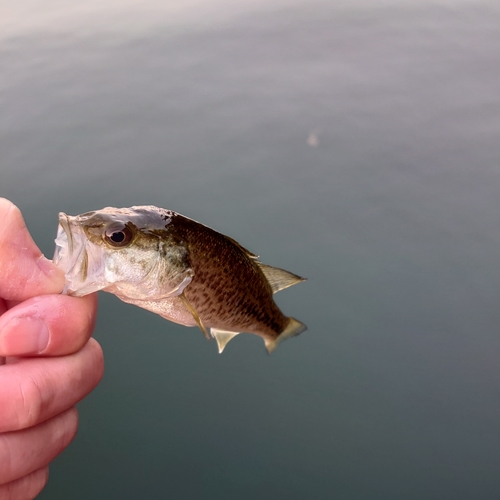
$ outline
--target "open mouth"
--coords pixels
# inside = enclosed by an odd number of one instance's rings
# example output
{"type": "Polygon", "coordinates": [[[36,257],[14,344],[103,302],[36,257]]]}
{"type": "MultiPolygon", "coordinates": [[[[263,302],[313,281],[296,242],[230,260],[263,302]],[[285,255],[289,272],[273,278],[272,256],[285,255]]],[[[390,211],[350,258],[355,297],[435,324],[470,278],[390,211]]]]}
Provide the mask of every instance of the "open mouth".
{"type": "Polygon", "coordinates": [[[56,246],[53,261],[57,266],[61,268],[66,272],[68,269],[67,263],[69,257],[73,252],[73,239],[69,224],[68,216],[64,213],[59,213],[59,223],[57,235],[55,242],[56,246]]]}
{"type": "Polygon", "coordinates": [[[76,269],[84,246],[80,239],[76,238],[72,229],[72,225],[69,216],[61,212],[59,215],[59,223],[57,235],[55,242],[56,246],[53,261],[55,264],[65,272],[67,284],[63,293],[68,293],[68,281],[72,281],[74,275],[79,273],[79,269],[76,269]]]}

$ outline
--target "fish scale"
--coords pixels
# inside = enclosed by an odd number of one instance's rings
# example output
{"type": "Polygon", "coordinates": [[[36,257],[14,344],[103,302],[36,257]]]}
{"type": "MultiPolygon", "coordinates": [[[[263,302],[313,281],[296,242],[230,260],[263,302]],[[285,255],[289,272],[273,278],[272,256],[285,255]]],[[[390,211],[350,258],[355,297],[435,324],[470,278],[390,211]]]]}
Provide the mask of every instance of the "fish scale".
{"type": "Polygon", "coordinates": [[[263,338],[268,352],[272,352],[280,342],[305,330],[305,324],[283,314],[274,301],[273,294],[304,279],[288,271],[262,264],[257,257],[234,240],[194,220],[172,211],[152,206],[137,206],[129,208],[109,207],[75,216],[60,213],[54,263],[64,270],[66,278],[65,292],[71,295],[80,296],[100,290],[111,292],[124,301],[156,313],[169,320],[188,326],[198,325],[207,337],[216,337],[220,353],[232,338],[242,332],[254,334],[263,338]]]}
{"type": "Polygon", "coordinates": [[[174,220],[174,230],[187,242],[190,261],[194,271],[194,278],[185,292],[187,298],[196,308],[203,322],[208,326],[230,330],[238,327],[250,333],[261,332],[275,339],[286,326],[288,319],[279,309],[272,298],[272,290],[263,273],[254,260],[246,257],[251,253],[236,245],[224,235],[204,226],[193,231],[193,221],[182,216],[176,216],[174,220]],[[228,275],[222,291],[217,285],[222,282],[214,280],[222,273],[233,269],[239,272],[228,275]],[[203,241],[204,245],[199,245],[198,241],[203,241]]]}

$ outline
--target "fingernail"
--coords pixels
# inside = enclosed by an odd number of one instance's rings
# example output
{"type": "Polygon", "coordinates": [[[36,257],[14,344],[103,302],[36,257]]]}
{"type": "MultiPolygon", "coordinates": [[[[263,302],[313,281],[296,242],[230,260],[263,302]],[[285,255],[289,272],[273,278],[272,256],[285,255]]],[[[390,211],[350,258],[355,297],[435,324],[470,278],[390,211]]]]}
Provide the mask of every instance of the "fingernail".
{"type": "Polygon", "coordinates": [[[0,333],[0,355],[5,356],[17,356],[41,353],[46,349],[49,339],[49,331],[45,322],[41,319],[29,317],[23,317],[19,318],[14,318],[7,323],[0,333]]]}

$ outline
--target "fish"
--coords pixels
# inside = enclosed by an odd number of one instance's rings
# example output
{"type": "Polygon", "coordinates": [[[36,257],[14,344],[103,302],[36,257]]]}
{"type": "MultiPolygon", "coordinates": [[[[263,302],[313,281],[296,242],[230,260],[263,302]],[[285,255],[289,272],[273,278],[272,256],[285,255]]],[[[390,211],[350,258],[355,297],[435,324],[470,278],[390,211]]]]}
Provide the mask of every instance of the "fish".
{"type": "Polygon", "coordinates": [[[231,238],[201,223],[173,211],[153,206],[134,206],[129,208],[108,207],[74,216],[60,212],[53,262],[66,273],[63,293],[73,296],[82,296],[101,290],[115,294],[119,299],[157,314],[168,320],[189,327],[198,326],[208,340],[216,338],[219,353],[223,352],[228,342],[240,333],[254,334],[261,337],[269,354],[273,352],[282,341],[298,335],[308,328],[293,317],[285,316],[273,299],[274,293],[306,280],[288,271],[261,263],[258,257],[231,238]]]}

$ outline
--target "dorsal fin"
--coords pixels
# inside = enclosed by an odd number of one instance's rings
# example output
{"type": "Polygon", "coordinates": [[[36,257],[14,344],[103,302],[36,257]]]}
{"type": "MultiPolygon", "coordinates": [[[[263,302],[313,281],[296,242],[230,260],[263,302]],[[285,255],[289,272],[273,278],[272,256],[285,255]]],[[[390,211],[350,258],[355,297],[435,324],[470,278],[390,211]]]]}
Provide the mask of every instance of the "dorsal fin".
{"type": "Polygon", "coordinates": [[[306,279],[285,270],[257,262],[257,263],[264,274],[267,280],[271,286],[273,293],[275,293],[286,288],[294,285],[305,280],[306,279]]]}
{"type": "Polygon", "coordinates": [[[253,253],[248,250],[235,240],[232,238],[228,236],[224,235],[221,235],[228,240],[240,250],[250,258],[254,260],[258,259],[259,256],[253,253]]]}

